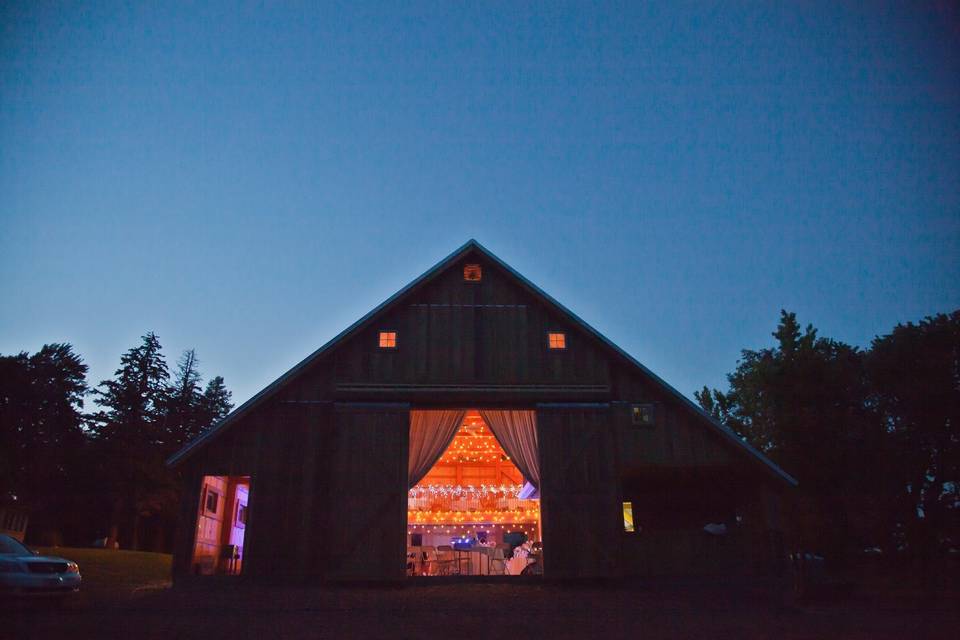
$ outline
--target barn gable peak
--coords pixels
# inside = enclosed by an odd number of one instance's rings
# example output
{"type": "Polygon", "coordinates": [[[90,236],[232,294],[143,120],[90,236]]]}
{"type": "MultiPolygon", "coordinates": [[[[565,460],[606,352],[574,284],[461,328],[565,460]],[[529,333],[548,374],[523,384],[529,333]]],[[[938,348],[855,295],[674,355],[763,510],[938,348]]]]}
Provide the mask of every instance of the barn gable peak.
{"type": "Polygon", "coordinates": [[[643,376],[699,417],[708,428],[715,429],[732,445],[743,450],[788,484],[795,485],[795,480],[762,454],[743,441],[731,431],[714,420],[690,400],[659,377],[630,355],[518,272],[472,237],[466,242],[293,367],[197,438],[186,445],[168,460],[169,466],[177,465],[288,384],[313,363],[352,337],[367,329],[390,310],[408,301],[430,283],[455,268],[463,268],[463,279],[483,278],[483,269],[491,267],[502,272],[527,294],[588,336],[618,361],[639,371],[643,376]],[[475,258],[480,272],[467,272],[475,258]]]}

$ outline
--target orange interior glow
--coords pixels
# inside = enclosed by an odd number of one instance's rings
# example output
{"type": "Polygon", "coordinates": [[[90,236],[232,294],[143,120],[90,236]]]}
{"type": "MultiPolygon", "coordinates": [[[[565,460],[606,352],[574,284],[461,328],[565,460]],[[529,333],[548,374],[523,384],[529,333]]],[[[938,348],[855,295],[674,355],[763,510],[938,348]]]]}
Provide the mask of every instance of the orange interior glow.
{"type": "Polygon", "coordinates": [[[565,333],[559,332],[549,332],[548,337],[549,349],[566,349],[565,338],[565,333]]]}
{"type": "Polygon", "coordinates": [[[465,281],[469,281],[476,282],[482,280],[482,270],[480,264],[468,264],[464,266],[463,276],[465,281]]]}
{"type": "Polygon", "coordinates": [[[397,332],[393,331],[381,331],[379,334],[379,348],[396,348],[397,344],[397,332]]]}
{"type": "MultiPolygon", "coordinates": [[[[532,543],[540,539],[540,499],[521,499],[519,495],[524,485],[523,475],[503,449],[478,411],[472,409],[467,411],[453,440],[426,476],[408,492],[407,521],[408,546],[432,550],[444,545],[450,546],[454,538],[471,539],[482,535],[489,546],[505,543],[508,532],[523,532],[532,543]]],[[[434,562],[417,560],[408,569],[412,575],[442,575],[442,568],[434,562]]],[[[519,557],[511,563],[515,574],[521,571],[528,560],[519,557]]],[[[469,569],[462,567],[458,568],[473,574],[489,571],[476,566],[469,569]]]]}

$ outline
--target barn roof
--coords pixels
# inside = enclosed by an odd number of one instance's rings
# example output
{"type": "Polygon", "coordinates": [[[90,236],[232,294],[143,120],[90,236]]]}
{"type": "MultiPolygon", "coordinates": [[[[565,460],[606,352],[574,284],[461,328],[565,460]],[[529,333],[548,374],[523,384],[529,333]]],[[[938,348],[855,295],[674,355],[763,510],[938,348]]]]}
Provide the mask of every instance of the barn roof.
{"type": "Polygon", "coordinates": [[[705,425],[715,430],[725,439],[760,463],[777,477],[792,486],[797,486],[797,481],[768,458],[739,437],[731,430],[714,419],[684,395],[678,391],[609,339],[549,295],[475,240],[471,239],[383,302],[293,367],[169,458],[167,464],[173,466],[180,463],[216,437],[275,393],[312,363],[350,337],[368,326],[389,308],[425,284],[472,251],[478,252],[510,274],[523,288],[598,340],[616,356],[635,368],[704,421],[705,425]]]}

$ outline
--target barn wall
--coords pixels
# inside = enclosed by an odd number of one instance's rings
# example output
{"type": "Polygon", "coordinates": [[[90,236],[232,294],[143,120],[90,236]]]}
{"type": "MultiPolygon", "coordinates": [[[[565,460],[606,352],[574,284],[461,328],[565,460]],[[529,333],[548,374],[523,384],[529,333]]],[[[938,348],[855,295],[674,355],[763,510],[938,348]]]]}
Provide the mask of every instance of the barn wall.
{"type": "Polygon", "coordinates": [[[769,477],[758,462],[735,448],[668,392],[613,354],[571,320],[554,312],[484,258],[470,255],[396,305],[381,318],[305,368],[266,403],[243,418],[184,464],[184,500],[174,573],[187,573],[201,475],[251,475],[251,486],[244,575],[291,581],[318,572],[332,578],[395,578],[403,573],[407,419],[404,406],[537,407],[543,475],[543,524],[547,575],[566,578],[605,575],[656,575],[724,570],[724,562],[740,563],[748,552],[771,547],[770,534],[783,527],[772,522],[770,500],[750,488],[769,477]],[[621,500],[632,499],[642,511],[646,494],[635,487],[649,486],[669,495],[676,483],[722,484],[734,511],[752,514],[748,526],[722,540],[707,540],[697,530],[647,531],[632,537],[622,531],[621,500]],[[630,407],[635,403],[655,406],[655,425],[641,428],[630,422],[630,407]],[[398,349],[390,352],[376,348],[380,329],[398,331],[398,349]],[[481,284],[462,281],[462,264],[477,261],[484,267],[481,284]],[[554,329],[567,333],[566,351],[548,351],[546,333],[554,329]],[[344,559],[344,547],[368,550],[344,559]],[[373,523],[378,512],[383,526],[373,523]]]}
{"type": "Polygon", "coordinates": [[[702,424],[694,424],[694,418],[687,410],[665,403],[654,403],[655,424],[651,426],[641,426],[632,424],[630,412],[634,403],[614,403],[614,411],[624,473],[641,472],[652,467],[719,467],[733,465],[736,461],[730,451],[729,444],[724,443],[714,434],[707,431],[702,424]]]}
{"type": "Polygon", "coordinates": [[[331,455],[333,436],[332,405],[328,403],[290,405],[274,402],[249,415],[239,427],[228,432],[184,465],[180,522],[185,525],[178,528],[173,574],[175,578],[184,578],[190,574],[190,552],[197,523],[197,510],[202,475],[249,475],[251,480],[242,575],[283,581],[296,580],[314,572],[325,559],[316,538],[316,532],[327,528],[326,509],[320,508],[329,493],[330,482],[328,461],[331,455]]]}

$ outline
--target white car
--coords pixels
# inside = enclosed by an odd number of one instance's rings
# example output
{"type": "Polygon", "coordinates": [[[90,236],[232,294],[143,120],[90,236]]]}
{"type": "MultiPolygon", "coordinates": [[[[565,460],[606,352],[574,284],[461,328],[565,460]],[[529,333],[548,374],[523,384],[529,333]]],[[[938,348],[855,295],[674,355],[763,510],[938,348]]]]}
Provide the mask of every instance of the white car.
{"type": "Polygon", "coordinates": [[[77,563],[62,558],[49,556],[40,556],[9,535],[0,534],[0,593],[4,594],[30,596],[38,595],[61,596],[69,595],[78,591],[82,580],[77,563]]]}

